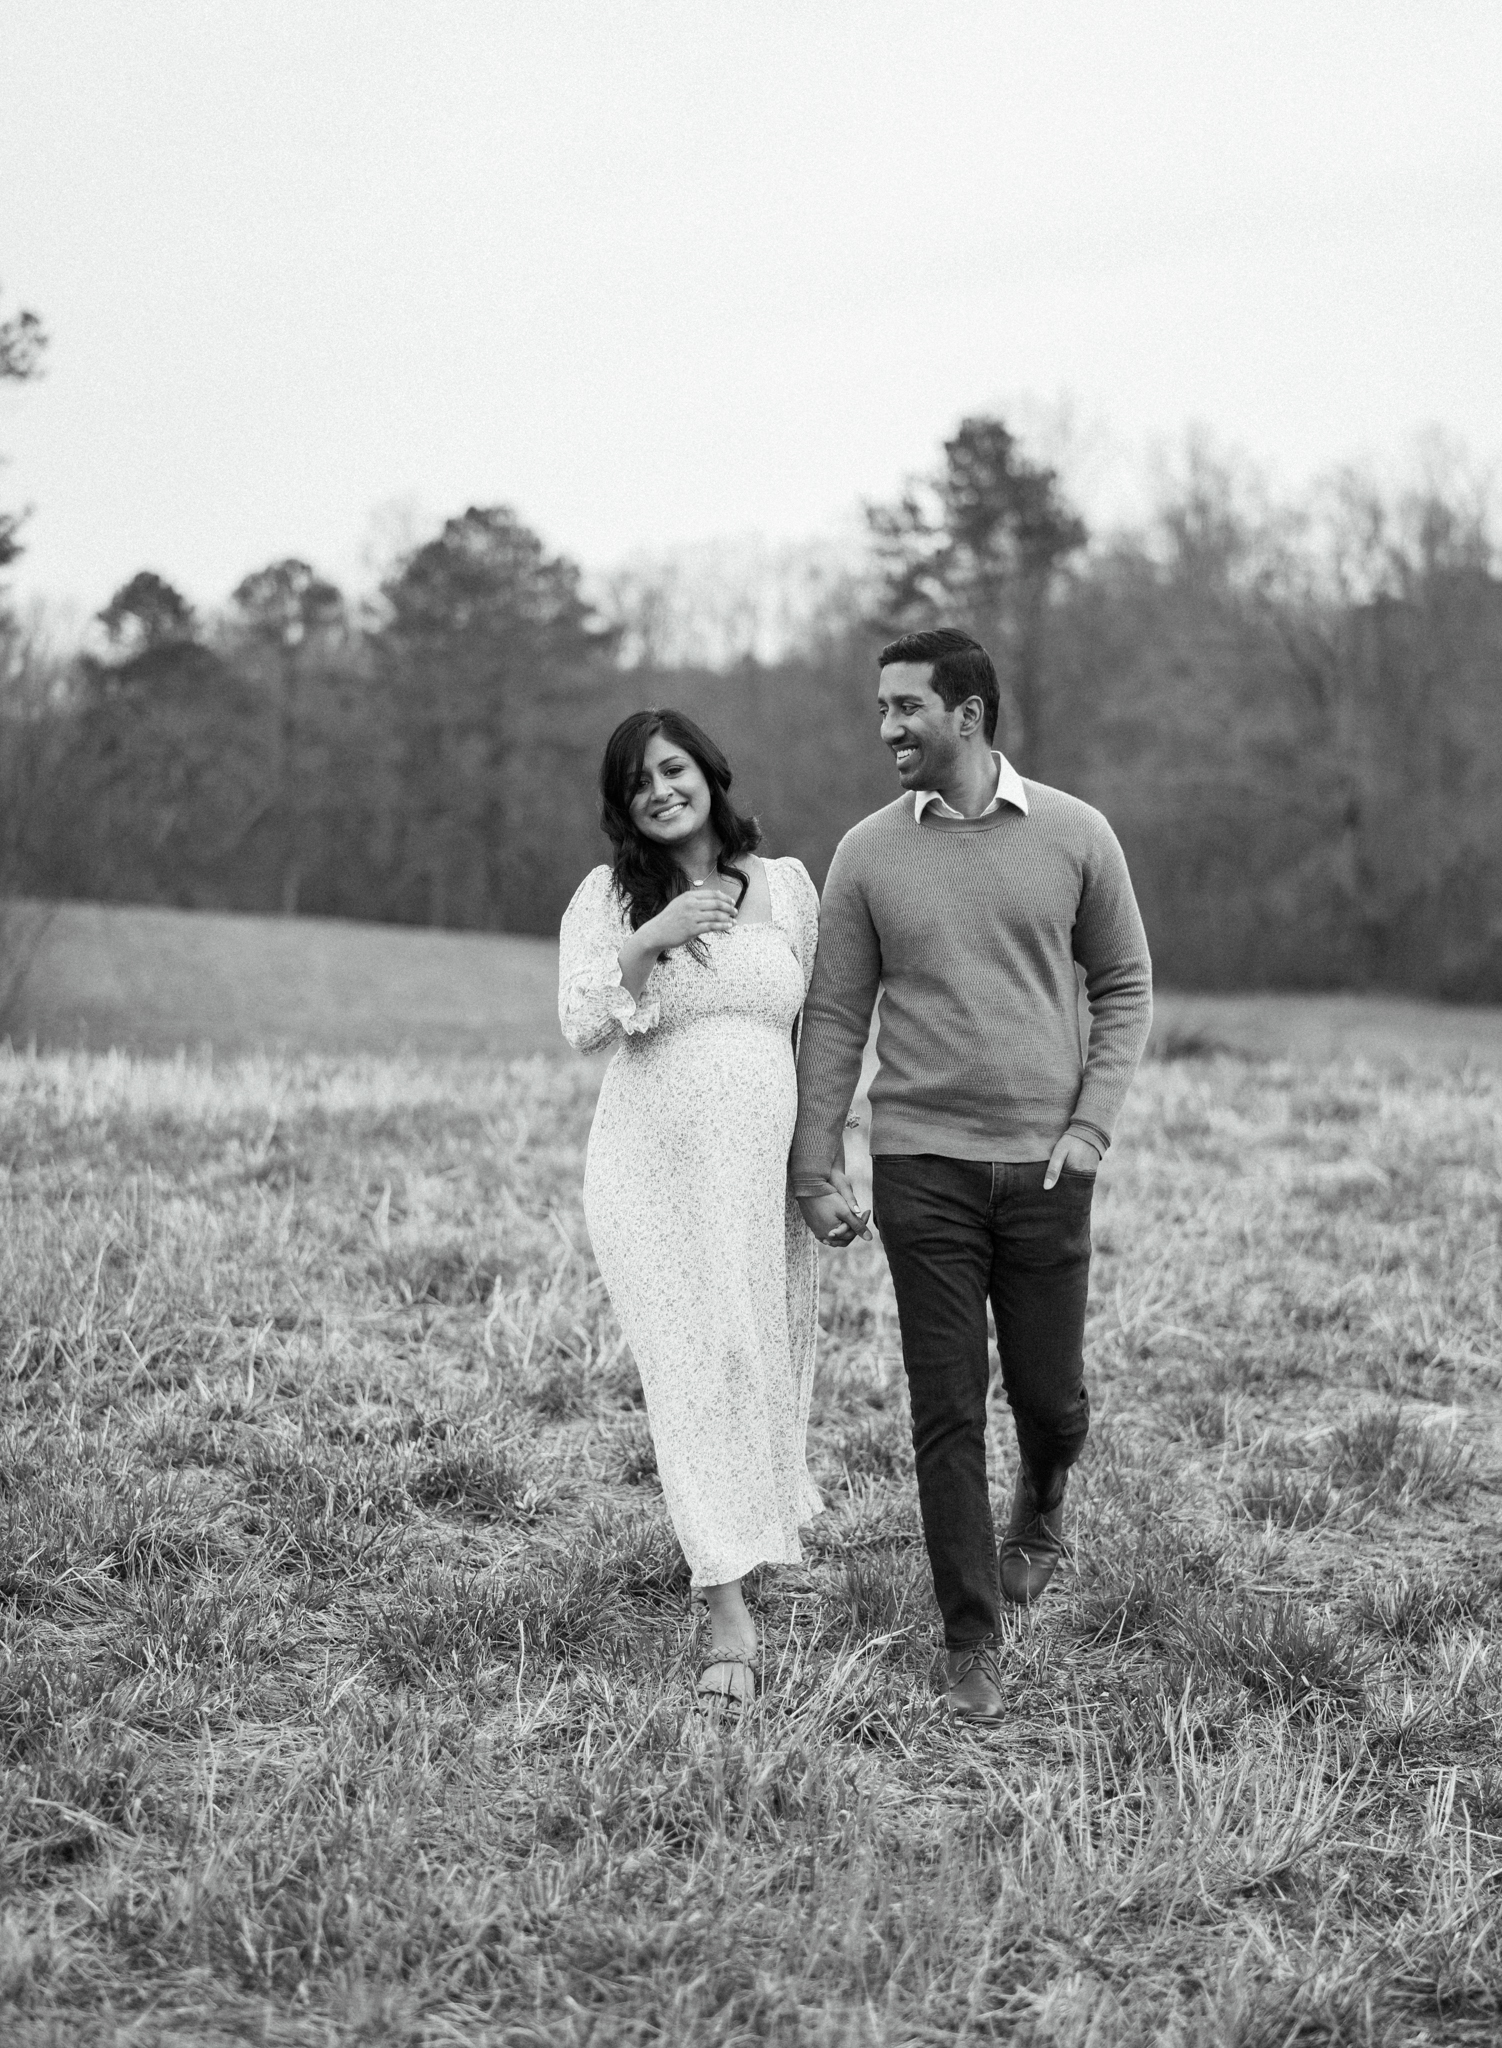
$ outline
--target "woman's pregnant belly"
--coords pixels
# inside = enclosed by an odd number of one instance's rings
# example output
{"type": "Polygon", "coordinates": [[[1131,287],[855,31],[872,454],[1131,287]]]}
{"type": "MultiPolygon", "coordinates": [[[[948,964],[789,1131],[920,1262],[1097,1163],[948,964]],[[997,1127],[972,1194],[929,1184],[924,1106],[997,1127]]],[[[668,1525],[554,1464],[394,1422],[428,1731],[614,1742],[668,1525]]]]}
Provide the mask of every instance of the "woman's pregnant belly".
{"type": "Polygon", "coordinates": [[[784,1175],[796,1114],[796,1074],[790,1033],[756,1019],[724,1015],[688,1022],[616,1055],[603,1079],[590,1139],[586,1192],[605,1193],[602,1183],[624,1173],[641,1180],[651,1170],[700,1181],[717,1181],[727,1172],[784,1175]]]}

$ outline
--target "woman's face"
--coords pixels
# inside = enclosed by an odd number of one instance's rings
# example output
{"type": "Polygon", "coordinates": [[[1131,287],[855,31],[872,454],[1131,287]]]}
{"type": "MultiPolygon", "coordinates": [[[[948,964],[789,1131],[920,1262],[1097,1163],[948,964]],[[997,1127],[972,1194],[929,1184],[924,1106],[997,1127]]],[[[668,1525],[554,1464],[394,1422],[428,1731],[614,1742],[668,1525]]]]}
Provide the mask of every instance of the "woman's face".
{"type": "Polygon", "coordinates": [[[709,822],[711,791],[705,775],[692,756],[659,732],[648,741],[637,786],[630,803],[630,819],[642,836],[667,847],[675,847],[693,838],[709,822]]]}

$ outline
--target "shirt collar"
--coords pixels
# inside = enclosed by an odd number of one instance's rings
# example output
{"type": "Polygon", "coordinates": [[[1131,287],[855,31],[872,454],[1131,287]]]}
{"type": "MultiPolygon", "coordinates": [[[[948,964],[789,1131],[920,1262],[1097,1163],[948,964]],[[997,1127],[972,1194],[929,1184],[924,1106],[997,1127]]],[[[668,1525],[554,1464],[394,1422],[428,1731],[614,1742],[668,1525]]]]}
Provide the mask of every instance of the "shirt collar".
{"type": "MultiPolygon", "coordinates": [[[[991,755],[997,768],[997,786],[994,795],[979,816],[987,816],[997,810],[1003,802],[1009,803],[1024,815],[1028,815],[1029,805],[1023,781],[1015,769],[998,750],[991,755]]],[[[936,815],[956,820],[963,816],[946,803],[936,790],[925,789],[915,792],[914,819],[919,822],[929,805],[935,806],[936,815]]]]}

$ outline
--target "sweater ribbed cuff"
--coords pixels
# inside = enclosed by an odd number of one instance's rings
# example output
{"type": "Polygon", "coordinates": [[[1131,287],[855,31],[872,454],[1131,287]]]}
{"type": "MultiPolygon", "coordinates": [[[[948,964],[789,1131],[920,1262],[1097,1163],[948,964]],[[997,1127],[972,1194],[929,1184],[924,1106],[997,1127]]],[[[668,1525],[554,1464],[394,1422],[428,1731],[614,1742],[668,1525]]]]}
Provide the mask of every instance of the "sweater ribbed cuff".
{"type": "Polygon", "coordinates": [[[1066,1130],[1066,1137],[1077,1138],[1091,1145],[1103,1159],[1110,1146],[1110,1138],[1095,1126],[1074,1118],[1066,1130]]]}

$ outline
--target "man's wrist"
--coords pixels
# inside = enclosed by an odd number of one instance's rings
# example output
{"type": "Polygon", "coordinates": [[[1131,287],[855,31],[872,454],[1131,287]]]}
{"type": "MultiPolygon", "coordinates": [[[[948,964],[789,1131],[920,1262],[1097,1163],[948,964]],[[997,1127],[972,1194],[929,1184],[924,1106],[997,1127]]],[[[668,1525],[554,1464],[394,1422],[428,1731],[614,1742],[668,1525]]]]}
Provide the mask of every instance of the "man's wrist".
{"type": "Polygon", "coordinates": [[[1065,1133],[1066,1138],[1077,1140],[1089,1145],[1103,1161],[1110,1144],[1109,1138],[1094,1126],[1073,1120],[1065,1133]]]}

